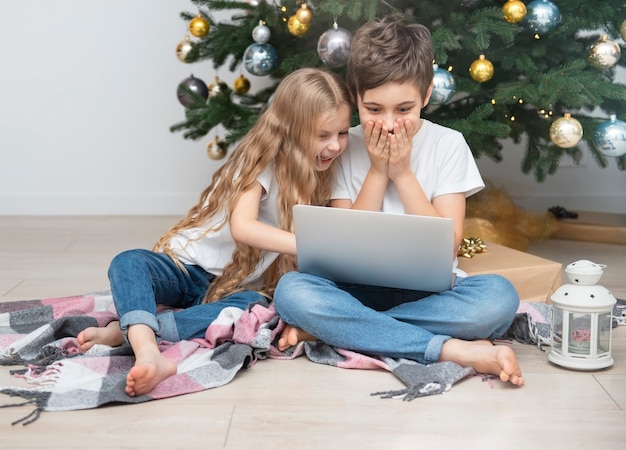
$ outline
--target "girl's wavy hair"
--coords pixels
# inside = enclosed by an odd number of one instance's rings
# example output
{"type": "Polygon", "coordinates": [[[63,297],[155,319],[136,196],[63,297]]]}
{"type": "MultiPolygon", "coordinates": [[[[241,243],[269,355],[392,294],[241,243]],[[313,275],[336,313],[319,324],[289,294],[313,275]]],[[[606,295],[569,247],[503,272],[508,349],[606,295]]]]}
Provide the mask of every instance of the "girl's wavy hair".
{"type": "MultiPolygon", "coordinates": [[[[270,164],[274,164],[274,178],[279,187],[278,204],[280,229],[293,232],[292,207],[296,204],[326,205],[330,195],[331,169],[320,172],[315,170],[315,143],[322,123],[335,115],[341,107],[350,106],[350,97],[344,83],[334,74],[320,69],[304,68],[290,73],[279,84],[270,102],[251,129],[240,142],[223,166],[214,173],[211,183],[202,193],[198,202],[183,219],[162,236],[154,246],[154,251],[162,251],[182,266],[170,248],[169,242],[172,237],[183,229],[201,226],[224,209],[225,219],[206,233],[220,228],[230,221],[231,214],[242,193],[254,183],[261,172],[270,164]]],[[[245,289],[243,282],[254,270],[260,260],[261,250],[238,242],[231,260],[211,284],[203,302],[213,302],[238,290],[245,289]]],[[[265,274],[262,293],[271,297],[280,275],[297,268],[296,256],[280,254],[265,274]]]]}
{"type": "Polygon", "coordinates": [[[421,95],[425,98],[433,78],[434,72],[433,68],[434,56],[430,31],[423,25],[416,23],[410,23],[406,17],[401,14],[393,14],[379,19],[367,22],[357,30],[352,41],[347,67],[346,81],[352,97],[352,101],[356,104],[358,96],[363,96],[365,91],[376,88],[389,82],[412,82],[420,91],[421,95]]]}

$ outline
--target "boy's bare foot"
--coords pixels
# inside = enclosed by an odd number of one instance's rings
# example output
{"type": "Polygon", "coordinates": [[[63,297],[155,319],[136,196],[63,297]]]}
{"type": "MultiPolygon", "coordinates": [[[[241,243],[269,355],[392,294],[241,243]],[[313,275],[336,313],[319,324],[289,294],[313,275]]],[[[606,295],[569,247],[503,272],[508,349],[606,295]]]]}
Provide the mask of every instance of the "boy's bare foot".
{"type": "Polygon", "coordinates": [[[486,373],[495,375],[499,377],[501,381],[513,383],[513,385],[522,386],[524,382],[520,367],[513,349],[507,346],[493,345],[488,340],[467,341],[456,339],[450,339],[444,343],[441,353],[440,361],[452,361],[464,366],[468,366],[472,367],[479,373],[486,373]]]}
{"type": "Polygon", "coordinates": [[[114,347],[122,345],[124,342],[124,338],[120,329],[118,321],[112,321],[105,327],[89,327],[80,332],[77,336],[77,341],[79,345],[79,351],[85,353],[95,345],[98,344],[106,345],[114,347]]]}
{"type": "Polygon", "coordinates": [[[285,324],[285,327],[282,331],[278,340],[278,348],[280,351],[284,351],[290,347],[296,345],[302,341],[314,341],[318,339],[301,329],[285,324]]]}
{"type": "Polygon", "coordinates": [[[156,353],[147,352],[140,357],[137,357],[135,364],[131,369],[127,375],[125,393],[130,396],[140,396],[148,393],[158,384],[167,378],[176,374],[177,370],[176,364],[164,357],[158,350],[156,353]]]}

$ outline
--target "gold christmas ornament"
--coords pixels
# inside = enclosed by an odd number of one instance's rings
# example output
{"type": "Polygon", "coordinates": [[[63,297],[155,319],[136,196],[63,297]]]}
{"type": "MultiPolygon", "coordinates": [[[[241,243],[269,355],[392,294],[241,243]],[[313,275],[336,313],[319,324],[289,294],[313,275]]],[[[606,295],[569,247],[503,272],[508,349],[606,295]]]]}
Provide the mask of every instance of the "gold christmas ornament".
{"type": "Polygon", "coordinates": [[[236,79],[235,80],[233,85],[234,91],[238,94],[245,94],[249,91],[250,87],[250,81],[245,76],[241,75],[236,79]]]}
{"type": "Polygon", "coordinates": [[[228,89],[228,87],[226,83],[221,80],[217,75],[214,80],[214,82],[209,85],[208,86],[208,96],[210,97],[214,97],[221,94],[225,93],[228,89]]]}
{"type": "Polygon", "coordinates": [[[187,63],[186,58],[188,54],[192,48],[193,44],[191,40],[189,35],[186,35],[183,41],[178,44],[176,48],[176,55],[181,62],[187,63]]]}
{"type": "Polygon", "coordinates": [[[589,63],[594,67],[600,69],[607,69],[613,67],[620,58],[621,51],[619,45],[613,41],[609,40],[607,35],[602,35],[601,39],[590,46],[589,63]]]}
{"type": "Polygon", "coordinates": [[[504,18],[507,22],[512,23],[519,23],[525,18],[527,11],[526,5],[522,1],[518,0],[509,0],[503,5],[502,10],[504,14],[504,18]]]}
{"type": "Polygon", "coordinates": [[[209,33],[210,27],[209,23],[203,16],[198,13],[196,17],[189,22],[189,30],[192,35],[196,37],[201,38],[205,36],[209,33]]]}
{"type": "Polygon", "coordinates": [[[572,117],[570,113],[565,113],[563,117],[555,120],[550,127],[549,132],[551,141],[560,148],[569,148],[575,146],[581,139],[583,135],[583,130],[582,126],[578,120],[572,117]]]}
{"type": "Polygon", "coordinates": [[[485,58],[485,55],[481,54],[478,59],[473,62],[470,67],[469,72],[472,79],[480,83],[485,82],[489,80],[493,77],[494,71],[494,66],[490,61],[485,58]]]}
{"type": "Polygon", "coordinates": [[[622,38],[622,39],[626,41],[626,20],[624,20],[621,25],[619,29],[619,32],[622,38]]]}
{"type": "Polygon", "coordinates": [[[288,29],[291,34],[298,37],[302,37],[307,32],[309,28],[309,24],[302,23],[298,20],[296,15],[294,15],[288,18],[288,29]]]}
{"type": "Polygon", "coordinates": [[[306,3],[302,3],[300,9],[295,13],[296,18],[301,24],[308,25],[312,22],[313,15],[311,11],[307,6],[306,3]]]}
{"type": "Polygon", "coordinates": [[[207,154],[210,159],[214,160],[218,160],[222,159],[227,155],[228,145],[216,135],[213,141],[209,142],[206,149],[207,154]]]}

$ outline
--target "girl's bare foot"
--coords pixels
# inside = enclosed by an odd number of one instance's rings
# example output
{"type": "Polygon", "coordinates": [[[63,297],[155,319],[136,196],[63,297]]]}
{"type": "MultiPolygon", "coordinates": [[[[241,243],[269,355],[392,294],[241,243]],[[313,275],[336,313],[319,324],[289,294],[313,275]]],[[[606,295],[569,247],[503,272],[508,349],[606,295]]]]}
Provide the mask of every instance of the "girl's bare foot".
{"type": "Polygon", "coordinates": [[[80,332],[77,336],[77,341],[79,345],[79,351],[85,353],[95,345],[98,344],[106,345],[114,347],[122,345],[124,342],[124,338],[120,329],[118,321],[112,321],[105,327],[89,327],[80,332]]]}
{"type": "Polygon", "coordinates": [[[125,391],[128,396],[137,396],[147,394],[158,384],[167,378],[176,374],[177,370],[176,364],[165,357],[161,354],[158,346],[154,332],[151,328],[143,324],[129,325],[128,332],[128,338],[135,355],[136,360],[134,365],[127,374],[125,391]]]}
{"type": "Polygon", "coordinates": [[[127,375],[125,393],[130,396],[140,396],[148,393],[158,384],[167,378],[176,374],[177,370],[176,364],[164,357],[158,350],[156,353],[146,352],[141,357],[137,357],[135,364],[131,369],[127,375]]]}
{"type": "Polygon", "coordinates": [[[280,351],[284,351],[290,347],[296,345],[302,341],[314,341],[318,339],[301,329],[285,324],[285,327],[282,331],[278,340],[278,348],[280,351]]]}
{"type": "Polygon", "coordinates": [[[468,366],[472,367],[479,373],[486,373],[495,375],[499,377],[501,381],[513,383],[513,385],[522,386],[524,382],[520,367],[513,349],[507,346],[493,345],[488,340],[467,341],[456,339],[450,339],[444,343],[441,353],[440,361],[452,361],[464,366],[468,366]]]}

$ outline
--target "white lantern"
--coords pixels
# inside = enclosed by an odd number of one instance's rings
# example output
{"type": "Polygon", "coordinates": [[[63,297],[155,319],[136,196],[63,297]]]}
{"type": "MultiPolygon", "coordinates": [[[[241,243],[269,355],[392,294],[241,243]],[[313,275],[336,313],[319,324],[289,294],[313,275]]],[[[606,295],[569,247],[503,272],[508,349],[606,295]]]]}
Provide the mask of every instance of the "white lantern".
{"type": "Polygon", "coordinates": [[[595,370],[611,366],[614,362],[611,353],[612,314],[616,299],[608,289],[596,284],[600,279],[606,266],[586,260],[579,260],[567,266],[565,271],[570,283],[562,285],[551,297],[553,307],[551,333],[552,348],[548,358],[553,363],[568,368],[582,370],[595,370]]]}

